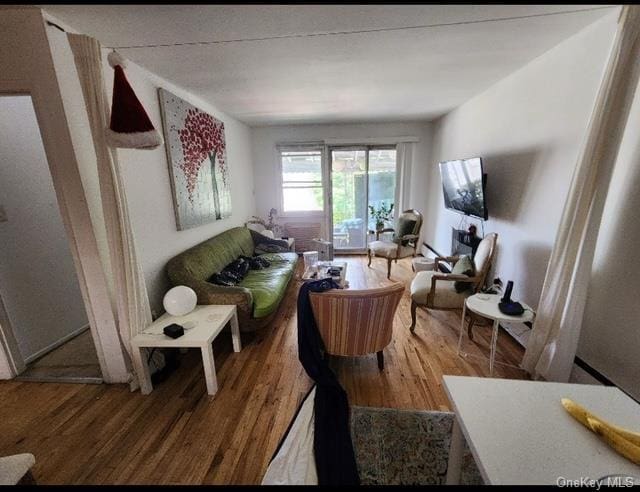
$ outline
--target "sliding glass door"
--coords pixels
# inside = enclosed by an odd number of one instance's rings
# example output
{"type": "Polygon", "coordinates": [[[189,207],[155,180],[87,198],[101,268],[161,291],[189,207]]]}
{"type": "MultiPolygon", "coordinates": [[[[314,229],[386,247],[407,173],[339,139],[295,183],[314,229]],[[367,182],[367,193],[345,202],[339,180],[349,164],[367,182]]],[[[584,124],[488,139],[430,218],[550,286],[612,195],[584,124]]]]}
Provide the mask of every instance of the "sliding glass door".
{"type": "MultiPolygon", "coordinates": [[[[361,146],[346,148],[331,148],[330,153],[331,179],[331,216],[334,248],[340,252],[364,252],[370,239],[369,231],[375,230],[375,221],[370,217],[369,210],[370,204],[376,208],[383,204],[387,206],[394,202],[396,182],[396,148],[361,146]]],[[[390,220],[387,226],[393,225],[390,220]]]]}

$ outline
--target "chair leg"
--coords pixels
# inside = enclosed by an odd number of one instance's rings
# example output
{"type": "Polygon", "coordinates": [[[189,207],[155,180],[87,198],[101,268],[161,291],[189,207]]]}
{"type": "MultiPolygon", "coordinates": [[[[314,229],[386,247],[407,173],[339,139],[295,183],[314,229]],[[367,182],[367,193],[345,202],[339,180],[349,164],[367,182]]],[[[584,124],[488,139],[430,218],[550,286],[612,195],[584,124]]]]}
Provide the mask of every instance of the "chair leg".
{"type": "Polygon", "coordinates": [[[382,349],[381,351],[376,352],[377,357],[378,367],[381,372],[384,368],[384,357],[382,349]]]}
{"type": "Polygon", "coordinates": [[[413,333],[415,330],[416,318],[416,314],[417,306],[416,302],[412,300],[411,305],[411,317],[412,323],[411,321],[410,331],[413,333]]]}
{"type": "Polygon", "coordinates": [[[390,258],[388,258],[387,261],[388,265],[387,272],[387,278],[390,279],[390,275],[392,263],[392,259],[390,258]]]}
{"type": "Polygon", "coordinates": [[[367,251],[368,257],[368,267],[372,266],[371,265],[372,255],[371,256],[371,251],[368,247],[367,251]]]}
{"type": "Polygon", "coordinates": [[[473,338],[472,329],[474,325],[476,320],[474,316],[471,313],[470,318],[470,320],[467,328],[468,336],[471,341],[473,341],[473,338]]]}

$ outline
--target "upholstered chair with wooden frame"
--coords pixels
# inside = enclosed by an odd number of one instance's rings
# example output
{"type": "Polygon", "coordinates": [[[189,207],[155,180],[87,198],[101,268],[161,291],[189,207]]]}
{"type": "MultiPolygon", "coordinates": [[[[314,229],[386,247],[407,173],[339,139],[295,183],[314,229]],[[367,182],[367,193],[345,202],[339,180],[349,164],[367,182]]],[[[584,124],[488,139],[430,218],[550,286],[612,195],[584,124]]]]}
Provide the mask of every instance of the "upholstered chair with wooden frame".
{"type": "Polygon", "coordinates": [[[360,290],[338,289],[321,292],[310,292],[310,297],[313,313],[327,353],[331,355],[346,356],[361,356],[376,353],[379,369],[383,371],[384,365],[383,349],[391,342],[394,316],[404,291],[404,285],[399,282],[390,286],[373,289],[360,290]]]}
{"type": "Polygon", "coordinates": [[[397,263],[398,259],[410,256],[416,257],[420,231],[423,219],[421,213],[414,209],[404,210],[399,216],[396,228],[386,228],[381,231],[377,231],[377,235],[376,239],[378,239],[379,233],[394,232],[396,236],[393,241],[377,240],[370,243],[367,250],[368,256],[368,265],[370,268],[372,256],[381,257],[387,259],[387,278],[390,278],[391,266],[393,260],[397,263]],[[401,227],[402,221],[412,222],[413,226],[409,232],[397,229],[401,227]]]}
{"type": "MultiPolygon", "coordinates": [[[[460,260],[460,256],[437,257],[435,261],[435,271],[421,271],[417,273],[411,284],[411,315],[412,321],[410,329],[414,332],[416,321],[416,311],[418,306],[433,309],[445,310],[450,309],[462,309],[466,298],[479,291],[485,284],[494,257],[498,235],[494,232],[485,236],[479,244],[473,258],[474,272],[472,276],[440,272],[438,268],[439,262],[448,262],[454,265],[460,260]],[[457,292],[453,284],[458,281],[469,282],[469,287],[461,292],[457,292]]],[[[469,336],[472,337],[471,328],[473,324],[469,324],[469,336]]]]}

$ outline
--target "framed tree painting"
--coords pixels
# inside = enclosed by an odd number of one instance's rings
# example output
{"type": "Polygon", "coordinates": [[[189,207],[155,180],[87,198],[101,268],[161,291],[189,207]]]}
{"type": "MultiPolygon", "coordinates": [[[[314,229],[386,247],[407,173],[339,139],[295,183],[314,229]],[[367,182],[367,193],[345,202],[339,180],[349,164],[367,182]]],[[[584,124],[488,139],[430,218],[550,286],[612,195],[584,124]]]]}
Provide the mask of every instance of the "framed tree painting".
{"type": "Polygon", "coordinates": [[[177,229],[183,230],[231,216],[231,202],[228,164],[226,158],[226,149],[224,123],[170,92],[160,88],[159,93],[167,155],[170,173],[177,229]]]}

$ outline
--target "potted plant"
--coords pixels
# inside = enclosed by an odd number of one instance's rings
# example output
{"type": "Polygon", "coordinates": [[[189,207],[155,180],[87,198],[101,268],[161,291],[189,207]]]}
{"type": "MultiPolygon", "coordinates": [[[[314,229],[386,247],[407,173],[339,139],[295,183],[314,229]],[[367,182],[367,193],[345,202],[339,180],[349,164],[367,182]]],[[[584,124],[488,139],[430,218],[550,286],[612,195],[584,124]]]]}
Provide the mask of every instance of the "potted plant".
{"type": "Polygon", "coordinates": [[[388,208],[383,201],[380,206],[377,208],[372,205],[369,205],[370,215],[375,221],[376,225],[376,232],[380,232],[384,227],[384,222],[391,220],[394,206],[393,202],[388,208]]]}
{"type": "Polygon", "coordinates": [[[258,224],[262,226],[267,230],[274,232],[274,237],[279,237],[282,230],[282,228],[276,221],[278,213],[276,209],[272,208],[269,212],[268,217],[266,220],[256,216],[252,216],[252,218],[246,222],[252,224],[258,224]]]}

